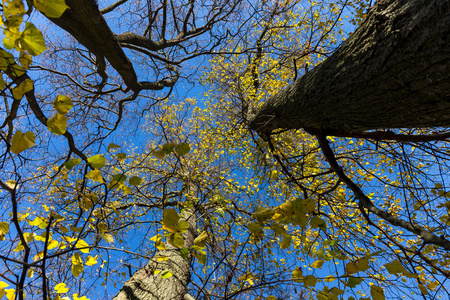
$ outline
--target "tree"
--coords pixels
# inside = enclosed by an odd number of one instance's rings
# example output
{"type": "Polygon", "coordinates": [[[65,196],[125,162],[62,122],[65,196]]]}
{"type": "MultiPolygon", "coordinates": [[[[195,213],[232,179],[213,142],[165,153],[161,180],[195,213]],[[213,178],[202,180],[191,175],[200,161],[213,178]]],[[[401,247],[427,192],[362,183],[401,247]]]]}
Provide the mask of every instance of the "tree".
{"type": "Polygon", "coordinates": [[[361,25],[332,56],[284,90],[266,101],[261,108],[249,111],[249,126],[256,131],[269,133],[279,128],[288,129],[304,128],[342,136],[350,136],[370,129],[433,127],[448,126],[448,89],[449,49],[447,40],[450,4],[446,1],[408,1],[379,1],[370,9],[367,17],[361,25]]]}
{"type": "Polygon", "coordinates": [[[6,76],[3,92],[6,109],[2,111],[1,200],[5,208],[0,225],[2,272],[0,291],[10,299],[37,298],[63,299],[110,298],[122,287],[115,299],[164,298],[190,299],[301,298],[335,299],[371,293],[373,300],[409,291],[433,297],[445,293],[449,257],[445,250],[371,216],[375,211],[361,208],[349,188],[358,190],[352,182],[364,183],[364,193],[374,184],[370,201],[387,209],[386,220],[406,218],[416,231],[418,225],[435,235],[447,235],[445,148],[439,143],[404,144],[388,141],[354,140],[351,150],[346,139],[335,139],[331,156],[325,139],[319,135],[323,155],[315,137],[299,130],[257,140],[244,122],[247,112],[266,96],[274,94],[300,73],[332,53],[343,36],[342,17],[348,11],[354,13],[354,23],[360,22],[370,1],[321,2],[289,1],[120,1],[100,9],[95,1],[26,1],[12,0],[3,4],[4,50],[0,51],[0,68],[6,76]],[[58,26],[44,32],[48,50],[37,57],[45,49],[44,38],[32,24],[21,25],[23,19],[38,9],[58,26]],[[202,83],[210,89],[205,102],[188,99],[183,89],[190,82],[195,82],[204,68],[202,83]],[[201,57],[211,59],[202,65],[201,57]]]}

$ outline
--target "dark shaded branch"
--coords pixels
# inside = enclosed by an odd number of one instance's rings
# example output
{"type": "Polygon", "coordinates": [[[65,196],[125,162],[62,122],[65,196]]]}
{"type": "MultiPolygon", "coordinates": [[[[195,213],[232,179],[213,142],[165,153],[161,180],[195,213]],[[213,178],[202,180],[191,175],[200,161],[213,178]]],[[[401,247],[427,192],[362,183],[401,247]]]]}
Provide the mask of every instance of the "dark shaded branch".
{"type": "Polygon", "coordinates": [[[408,222],[399,218],[376,207],[370,199],[365,194],[358,185],[351,180],[345,173],[342,167],[339,165],[326,137],[319,132],[316,136],[321,147],[322,151],[330,166],[336,173],[339,177],[341,181],[345,183],[350,190],[352,190],[355,196],[363,207],[368,210],[369,213],[373,213],[380,218],[385,220],[394,226],[400,227],[419,236],[425,243],[433,244],[441,247],[450,252],[450,241],[435,235],[419,225],[408,222]]]}

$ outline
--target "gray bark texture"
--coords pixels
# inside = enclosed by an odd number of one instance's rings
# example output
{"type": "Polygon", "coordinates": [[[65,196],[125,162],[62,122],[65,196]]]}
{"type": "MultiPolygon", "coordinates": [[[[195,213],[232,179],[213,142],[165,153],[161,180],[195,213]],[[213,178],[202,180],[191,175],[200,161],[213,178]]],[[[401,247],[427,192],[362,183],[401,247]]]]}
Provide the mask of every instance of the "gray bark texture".
{"type": "Polygon", "coordinates": [[[259,108],[248,112],[248,121],[250,128],[266,135],[277,129],[297,129],[302,128],[316,132],[360,132],[373,129],[392,128],[441,127],[450,126],[450,0],[379,0],[370,10],[366,19],[333,55],[285,89],[269,99],[259,108]]]}
{"type": "MultiPolygon", "coordinates": [[[[188,299],[187,290],[187,286],[190,280],[191,272],[191,256],[189,255],[188,259],[181,257],[179,249],[175,248],[167,242],[165,242],[166,250],[162,250],[158,251],[154,259],[150,260],[147,265],[140,269],[127,281],[113,300],[179,300],[188,299]],[[154,274],[155,270],[164,271],[162,270],[169,269],[173,276],[168,278],[162,278],[160,274],[154,274]],[[156,257],[165,257],[169,259],[165,261],[158,261],[156,257]]],[[[192,246],[196,235],[196,220],[193,208],[184,212],[181,219],[185,220],[189,223],[190,227],[183,235],[185,245],[189,250],[192,246]]]]}

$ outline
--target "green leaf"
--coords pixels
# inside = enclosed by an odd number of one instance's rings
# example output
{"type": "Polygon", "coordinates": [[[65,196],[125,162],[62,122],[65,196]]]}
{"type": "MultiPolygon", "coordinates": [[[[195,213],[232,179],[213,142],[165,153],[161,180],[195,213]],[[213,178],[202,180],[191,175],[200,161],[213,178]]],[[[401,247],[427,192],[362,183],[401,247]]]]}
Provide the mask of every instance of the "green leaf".
{"type": "Polygon", "coordinates": [[[103,183],[103,178],[102,178],[100,170],[91,170],[91,171],[87,173],[85,177],[92,180],[96,182],[103,183]]]}
{"type": "Polygon", "coordinates": [[[170,244],[177,248],[182,248],[184,245],[184,240],[180,233],[173,233],[171,235],[170,233],[169,240],[170,244]]]}
{"type": "Polygon", "coordinates": [[[19,63],[25,68],[23,69],[28,69],[30,65],[32,62],[32,56],[24,52],[20,52],[19,59],[19,63]]]}
{"type": "Polygon", "coordinates": [[[58,113],[55,115],[47,120],[47,126],[51,132],[57,135],[61,135],[65,133],[66,132],[67,124],[67,118],[63,115],[58,113]]]}
{"type": "Polygon", "coordinates": [[[310,222],[311,227],[314,228],[319,228],[323,230],[327,229],[326,228],[326,224],[324,220],[319,217],[313,217],[310,222]]]}
{"type": "Polygon", "coordinates": [[[92,167],[96,169],[100,169],[105,166],[106,160],[103,154],[97,154],[87,159],[87,160],[91,165],[92,167]]]}
{"type": "Polygon", "coordinates": [[[305,276],[303,281],[305,286],[306,287],[310,286],[315,287],[315,286],[317,282],[317,281],[316,277],[312,275],[307,275],[309,276],[305,276]]]}
{"type": "Polygon", "coordinates": [[[187,259],[188,259],[189,255],[189,249],[187,247],[183,247],[180,251],[180,254],[182,258],[187,259]]]}
{"type": "Polygon", "coordinates": [[[171,232],[177,232],[176,227],[180,218],[176,210],[174,209],[164,209],[163,214],[163,219],[162,221],[163,225],[163,229],[165,229],[171,232]]]}
{"type": "Polygon", "coordinates": [[[8,69],[8,66],[13,65],[15,64],[15,60],[12,54],[2,49],[0,49],[0,70],[5,71],[8,69]]]}
{"type": "Polygon", "coordinates": [[[171,270],[166,269],[161,272],[161,277],[164,278],[169,278],[173,276],[173,274],[169,271],[171,270]]]}
{"type": "Polygon", "coordinates": [[[355,277],[349,277],[347,284],[348,287],[353,288],[360,284],[363,280],[361,278],[355,277]]]}
{"type": "Polygon", "coordinates": [[[170,154],[173,150],[174,149],[176,144],[174,143],[167,143],[162,146],[162,150],[166,153],[164,154],[170,154]]]}
{"type": "Polygon", "coordinates": [[[113,143],[110,143],[107,148],[108,153],[111,149],[115,149],[120,148],[120,146],[113,143]]]}
{"type": "Polygon", "coordinates": [[[123,183],[127,178],[128,177],[124,174],[117,174],[113,176],[112,181],[116,182],[117,183],[123,183]]]}
{"type": "Polygon", "coordinates": [[[194,252],[196,251],[192,252],[193,256],[203,265],[205,265],[206,261],[206,253],[203,251],[202,253],[196,252],[194,252]]]}
{"type": "Polygon", "coordinates": [[[271,219],[274,216],[275,212],[271,209],[270,208],[258,207],[253,215],[253,217],[257,219],[258,221],[263,223],[264,222],[271,219]]]}
{"type": "Polygon", "coordinates": [[[260,223],[258,222],[253,222],[248,224],[248,228],[251,233],[257,236],[259,236],[263,234],[263,229],[260,223]]]}
{"type": "Polygon", "coordinates": [[[83,264],[72,264],[71,271],[73,275],[73,276],[77,277],[83,272],[84,268],[83,264]]]}
{"type": "Polygon", "coordinates": [[[45,15],[50,18],[59,18],[69,6],[66,5],[64,0],[33,0],[34,5],[36,8],[38,10],[45,15]]]}
{"type": "Polygon", "coordinates": [[[381,287],[374,285],[371,286],[371,290],[370,292],[373,300],[385,300],[385,297],[383,289],[381,287]]]}
{"type": "Polygon", "coordinates": [[[122,160],[126,158],[128,156],[124,153],[120,153],[116,154],[116,157],[120,160],[122,160]]]}
{"type": "Polygon", "coordinates": [[[177,224],[176,228],[178,233],[182,233],[186,232],[189,228],[189,223],[185,221],[181,221],[177,224]]]}
{"type": "Polygon", "coordinates": [[[35,135],[33,132],[29,131],[25,133],[23,133],[20,131],[16,131],[16,132],[11,140],[11,151],[16,154],[18,154],[27,149],[35,145],[35,135]]]}
{"type": "Polygon", "coordinates": [[[73,106],[73,104],[70,98],[66,96],[60,95],[58,95],[55,99],[53,103],[53,105],[55,109],[59,113],[63,115],[67,114],[73,106]]]}
{"type": "Polygon", "coordinates": [[[79,158],[74,158],[76,159],[72,159],[62,164],[68,169],[71,170],[74,166],[79,164],[81,163],[81,159],[79,158]]]}
{"type": "Polygon", "coordinates": [[[161,150],[153,151],[153,155],[158,159],[162,159],[164,158],[166,154],[164,150],[160,149],[161,150]]]}
{"type": "Polygon", "coordinates": [[[129,178],[129,184],[133,186],[137,186],[141,184],[142,180],[140,177],[136,176],[133,176],[129,178]]]}
{"type": "Polygon", "coordinates": [[[204,247],[206,243],[208,235],[206,231],[203,231],[201,234],[194,239],[194,245],[198,245],[199,246],[204,247]]]}
{"type": "Polygon", "coordinates": [[[188,143],[182,143],[177,145],[176,144],[174,151],[177,155],[182,156],[186,155],[190,151],[190,147],[188,143]]]}
{"type": "Polygon", "coordinates": [[[282,249],[286,249],[290,247],[292,239],[292,236],[288,234],[284,234],[283,237],[282,241],[280,245],[281,250],[282,249]]]}
{"type": "Polygon", "coordinates": [[[46,47],[43,36],[40,30],[35,27],[32,23],[26,22],[25,30],[23,31],[19,40],[20,46],[29,53],[34,56],[40,55],[44,50],[45,52],[46,47]]]}
{"type": "Polygon", "coordinates": [[[23,81],[16,87],[12,90],[12,94],[14,98],[18,100],[22,99],[25,94],[33,89],[33,81],[30,79],[26,79],[23,81]]]}

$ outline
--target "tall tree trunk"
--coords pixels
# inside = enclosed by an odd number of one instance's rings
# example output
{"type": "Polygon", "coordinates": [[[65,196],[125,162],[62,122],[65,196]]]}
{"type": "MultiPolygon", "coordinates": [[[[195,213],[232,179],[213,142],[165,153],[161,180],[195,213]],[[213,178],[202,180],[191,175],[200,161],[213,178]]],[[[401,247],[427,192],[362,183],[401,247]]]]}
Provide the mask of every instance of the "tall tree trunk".
{"type": "Polygon", "coordinates": [[[258,110],[249,112],[248,118],[250,127],[261,133],[269,133],[276,129],[295,129],[302,128],[325,132],[360,132],[365,130],[385,128],[404,128],[450,126],[450,0],[379,0],[370,10],[366,19],[361,25],[333,55],[287,88],[266,101],[258,110]]]}
{"type": "MultiPolygon", "coordinates": [[[[158,250],[155,257],[148,262],[147,265],[140,269],[127,281],[113,300],[189,300],[193,299],[187,292],[187,286],[190,280],[191,272],[191,254],[187,258],[183,258],[180,253],[180,249],[177,249],[168,242],[165,243],[166,250],[158,250]],[[155,274],[155,270],[163,271],[167,269],[174,275],[168,278],[162,278],[161,273],[155,274]],[[167,260],[158,261],[157,257],[167,257],[167,260]]],[[[196,216],[193,208],[184,209],[180,220],[186,220],[189,224],[189,229],[183,234],[184,242],[184,247],[191,249],[196,235],[196,216]]],[[[191,196],[196,194],[196,187],[190,183],[188,193],[191,196]]]]}

